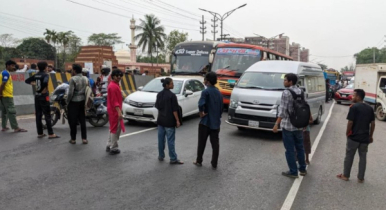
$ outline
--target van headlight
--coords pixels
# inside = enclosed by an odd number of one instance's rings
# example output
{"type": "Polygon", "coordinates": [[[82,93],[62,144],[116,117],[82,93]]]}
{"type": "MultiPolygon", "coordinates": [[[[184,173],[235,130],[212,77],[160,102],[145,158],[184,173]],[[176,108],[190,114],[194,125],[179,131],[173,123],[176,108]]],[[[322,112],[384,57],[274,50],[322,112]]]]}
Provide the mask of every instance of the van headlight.
{"type": "Polygon", "coordinates": [[[232,99],[231,98],[229,107],[232,108],[236,109],[238,106],[238,101],[232,99]]]}

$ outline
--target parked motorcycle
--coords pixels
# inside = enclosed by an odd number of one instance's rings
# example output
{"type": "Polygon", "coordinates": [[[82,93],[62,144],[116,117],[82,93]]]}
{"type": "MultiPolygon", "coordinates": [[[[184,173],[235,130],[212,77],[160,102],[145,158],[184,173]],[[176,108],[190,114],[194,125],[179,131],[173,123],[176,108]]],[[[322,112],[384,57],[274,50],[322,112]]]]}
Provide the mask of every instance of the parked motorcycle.
{"type": "MultiPolygon", "coordinates": [[[[95,97],[92,107],[88,110],[86,114],[86,118],[89,122],[89,123],[95,127],[101,127],[108,123],[107,104],[107,97],[95,97]]],[[[66,118],[68,121],[68,116],[67,105],[65,96],[65,90],[61,89],[56,89],[51,97],[52,106],[51,104],[51,114],[52,125],[53,127],[61,118],[64,125],[66,118]]]]}

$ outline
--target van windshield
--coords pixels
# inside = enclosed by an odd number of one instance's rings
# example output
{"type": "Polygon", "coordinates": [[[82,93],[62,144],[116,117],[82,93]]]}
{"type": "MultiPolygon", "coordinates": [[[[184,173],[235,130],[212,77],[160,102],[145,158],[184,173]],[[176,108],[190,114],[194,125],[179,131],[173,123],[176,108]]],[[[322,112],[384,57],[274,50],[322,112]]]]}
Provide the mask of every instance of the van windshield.
{"type": "Polygon", "coordinates": [[[259,89],[272,90],[283,90],[285,89],[283,83],[285,74],[281,73],[274,73],[252,72],[246,72],[240,79],[237,85],[237,87],[242,88],[259,89]]]}

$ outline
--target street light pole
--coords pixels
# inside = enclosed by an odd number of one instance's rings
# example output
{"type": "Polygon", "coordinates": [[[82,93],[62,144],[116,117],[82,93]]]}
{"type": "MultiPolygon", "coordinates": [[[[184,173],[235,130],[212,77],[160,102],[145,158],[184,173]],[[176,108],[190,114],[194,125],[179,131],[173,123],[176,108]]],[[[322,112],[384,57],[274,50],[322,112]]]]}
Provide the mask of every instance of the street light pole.
{"type": "Polygon", "coordinates": [[[219,39],[223,40],[223,21],[228,17],[236,10],[241,8],[247,5],[248,4],[244,4],[234,9],[227,12],[223,15],[222,16],[219,14],[215,12],[206,10],[204,9],[199,8],[199,10],[201,10],[209,13],[213,15],[215,20],[217,18],[219,20],[220,20],[221,33],[220,37],[222,37],[219,39]]]}

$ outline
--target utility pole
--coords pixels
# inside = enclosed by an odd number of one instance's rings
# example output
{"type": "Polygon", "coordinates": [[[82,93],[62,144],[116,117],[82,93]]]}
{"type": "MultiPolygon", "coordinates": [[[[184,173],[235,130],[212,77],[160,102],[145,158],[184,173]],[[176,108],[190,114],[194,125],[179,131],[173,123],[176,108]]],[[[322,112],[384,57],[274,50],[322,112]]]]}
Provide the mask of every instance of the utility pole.
{"type": "MultiPolygon", "coordinates": [[[[220,20],[221,33],[220,37],[222,38],[220,38],[222,41],[223,33],[223,21],[228,17],[236,10],[241,8],[247,5],[248,4],[244,4],[234,9],[227,12],[223,15],[222,16],[219,14],[215,12],[206,10],[204,9],[198,8],[201,10],[209,13],[213,15],[214,17],[214,23],[217,19],[220,20]]],[[[214,30],[216,33],[215,29],[214,30]]],[[[215,23],[214,24],[215,26],[215,23]]]]}
{"type": "Polygon", "coordinates": [[[373,63],[375,63],[375,46],[373,49],[373,63]]]}
{"type": "Polygon", "coordinates": [[[221,35],[221,40],[225,40],[226,38],[226,36],[230,36],[230,34],[225,34],[221,35]]]}
{"type": "Polygon", "coordinates": [[[219,26],[215,23],[217,22],[217,18],[215,15],[213,19],[210,20],[213,22],[213,25],[210,25],[213,27],[213,31],[211,31],[213,34],[213,41],[216,41],[216,33],[219,31],[216,31],[216,27],[219,26]]]}
{"type": "Polygon", "coordinates": [[[202,35],[202,41],[204,41],[204,35],[206,32],[206,25],[205,27],[206,21],[204,19],[204,15],[202,15],[202,21],[200,21],[201,27],[200,28],[200,32],[202,35]]]}

